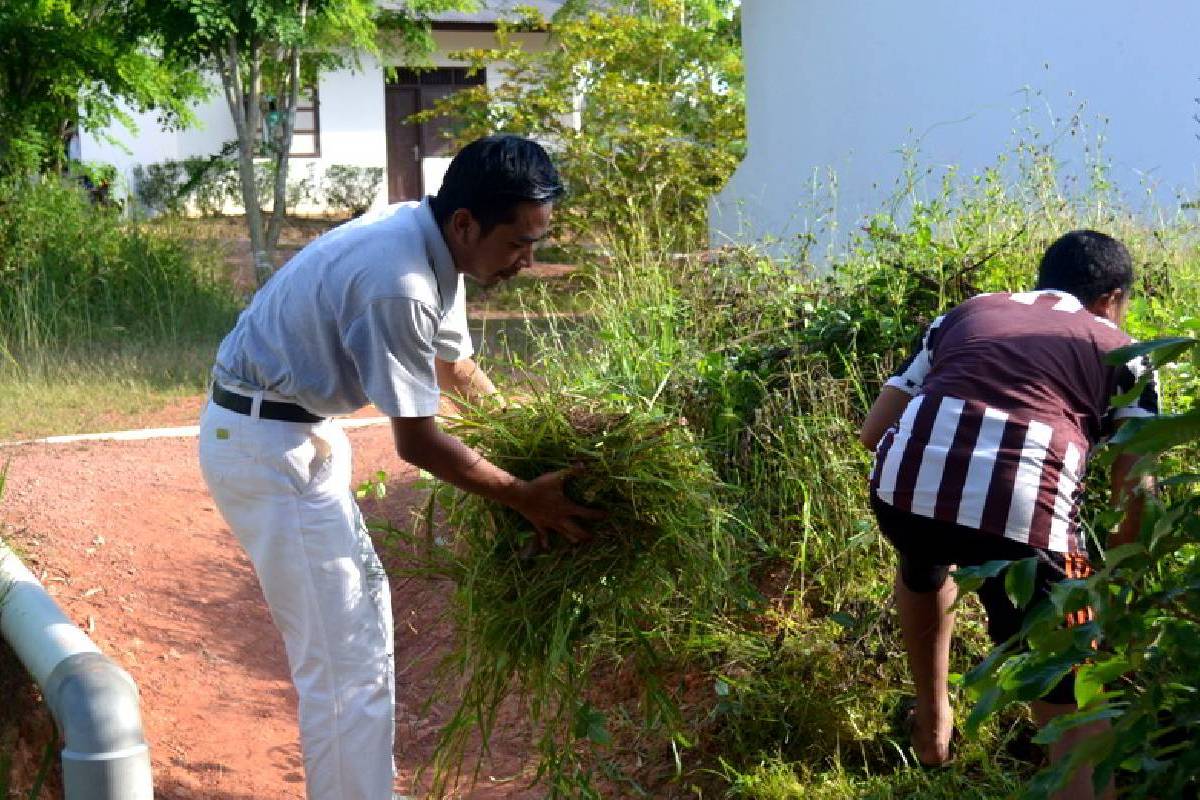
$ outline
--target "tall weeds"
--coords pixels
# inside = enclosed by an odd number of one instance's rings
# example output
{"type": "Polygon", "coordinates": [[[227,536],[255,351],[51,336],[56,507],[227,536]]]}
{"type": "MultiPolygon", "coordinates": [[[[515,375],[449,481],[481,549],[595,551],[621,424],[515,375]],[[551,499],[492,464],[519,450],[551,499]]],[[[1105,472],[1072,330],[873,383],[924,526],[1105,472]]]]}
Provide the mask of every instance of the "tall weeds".
{"type": "MultiPolygon", "coordinates": [[[[965,179],[950,173],[930,198],[903,182],[891,212],[875,217],[832,264],[781,263],[749,250],[708,258],[675,258],[654,245],[653,227],[607,233],[608,242],[640,242],[637,248],[611,246],[605,260],[590,264],[586,306],[592,313],[568,336],[556,327],[530,331],[535,374],[572,395],[608,400],[684,418],[716,474],[730,487],[728,506],[737,540],[731,571],[750,592],[731,591],[718,617],[694,628],[676,658],[687,689],[678,696],[689,750],[665,755],[637,737],[615,737],[608,756],[622,766],[675,760],[651,793],[755,798],[901,796],[1007,796],[1029,770],[1031,727],[1021,711],[993,721],[961,749],[958,767],[936,777],[907,771],[906,738],[892,720],[908,681],[890,597],[894,558],[875,530],[864,487],[870,456],[857,444],[857,426],[883,380],[930,319],[975,292],[1029,288],[1044,246],[1068,229],[1094,226],[1127,242],[1141,277],[1127,328],[1135,336],[1150,337],[1200,309],[1200,260],[1196,225],[1181,214],[1150,220],[1124,211],[1108,194],[1102,175],[1082,192],[1065,188],[1052,153],[1025,145],[993,169],[965,179]]],[[[951,670],[959,674],[978,661],[988,649],[979,608],[969,601],[961,615],[951,670]]],[[[1179,371],[1163,374],[1167,404],[1195,393],[1195,378],[1179,371]]]]}
{"type": "Polygon", "coordinates": [[[168,229],[127,222],[117,209],[93,205],[82,191],[48,177],[36,182],[12,180],[0,186],[0,357],[13,364],[35,364],[48,354],[100,343],[139,341],[161,345],[213,335],[231,323],[237,300],[219,273],[220,261],[168,229]]]}

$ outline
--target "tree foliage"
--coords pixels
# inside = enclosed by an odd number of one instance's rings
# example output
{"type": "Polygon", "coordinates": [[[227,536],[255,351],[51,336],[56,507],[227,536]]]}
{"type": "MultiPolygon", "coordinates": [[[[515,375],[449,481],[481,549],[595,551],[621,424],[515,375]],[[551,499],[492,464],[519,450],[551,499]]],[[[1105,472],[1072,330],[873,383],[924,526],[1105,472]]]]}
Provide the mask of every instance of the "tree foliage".
{"type": "Polygon", "coordinates": [[[707,199],[723,185],[739,161],[744,147],[743,77],[737,4],[728,0],[620,0],[596,10],[595,4],[568,1],[550,22],[531,17],[500,26],[494,47],[460,54],[477,69],[502,64],[503,81],[497,88],[475,87],[444,98],[428,116],[447,115],[458,121],[456,136],[461,142],[498,130],[536,137],[553,148],[571,195],[557,214],[561,231],[574,240],[603,240],[608,246],[690,248],[705,242],[707,199]],[[518,33],[542,25],[550,28],[550,46],[540,53],[524,51],[518,33]]]}
{"type": "Polygon", "coordinates": [[[292,143],[296,107],[303,87],[316,86],[322,73],[346,66],[357,66],[362,54],[379,55],[391,42],[406,50],[430,47],[428,16],[440,10],[473,8],[476,0],[413,0],[396,10],[381,13],[374,0],[169,0],[161,6],[170,51],[213,72],[220,77],[221,88],[237,132],[239,176],[259,286],[274,270],[273,256],[286,212],[288,156],[292,143]],[[265,228],[254,173],[254,159],[263,155],[273,160],[273,212],[265,228]],[[381,42],[381,25],[387,33],[381,42]]]}
{"type": "Polygon", "coordinates": [[[59,166],[65,161],[66,142],[75,130],[101,131],[118,122],[133,130],[130,111],[160,110],[167,125],[191,122],[190,102],[204,94],[203,82],[187,63],[162,53],[162,35],[152,0],[6,0],[0,4],[0,173],[27,173],[59,166]]]}

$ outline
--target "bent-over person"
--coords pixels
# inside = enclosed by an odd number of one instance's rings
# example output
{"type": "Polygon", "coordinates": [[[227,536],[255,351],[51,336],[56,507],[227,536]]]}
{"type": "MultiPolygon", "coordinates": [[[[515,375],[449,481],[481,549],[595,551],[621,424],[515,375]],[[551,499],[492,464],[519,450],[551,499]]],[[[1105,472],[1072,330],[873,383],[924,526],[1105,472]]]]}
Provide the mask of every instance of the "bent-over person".
{"type": "MultiPolygon", "coordinates": [[[[864,422],[860,439],[876,453],[870,480],[871,501],[882,533],[896,549],[899,561],[895,590],[902,631],[916,693],[912,743],[918,762],[931,767],[949,762],[953,721],[947,683],[956,584],[947,578],[951,567],[1037,557],[1034,602],[1047,596],[1052,583],[1089,574],[1086,548],[1078,519],[1078,504],[1090,450],[1122,420],[1158,414],[1158,389],[1152,374],[1134,403],[1116,409],[1109,404],[1114,395],[1131,391],[1150,366],[1143,357],[1115,367],[1104,362],[1107,353],[1132,342],[1121,330],[1133,281],[1131,256],[1121,242],[1096,231],[1080,230],[1061,236],[1043,255],[1035,291],[986,294],[971,298],[931,323],[917,350],[887,382],[864,422]]],[[[987,580],[979,590],[992,642],[1003,643],[1019,631],[1024,615],[1007,598],[1002,577],[987,580]]],[[[1127,512],[1109,546],[1133,540],[1140,524],[1140,500],[1126,480],[1134,458],[1124,455],[1113,467],[1114,498],[1128,499],[1127,512]]],[[[1039,725],[1076,709],[1070,674],[1032,707],[1039,725]]],[[[1097,727],[1075,727],[1051,747],[1051,760],[1058,760],[1097,727]]],[[[1080,769],[1060,798],[1092,798],[1090,771],[1080,769]]]]}
{"type": "Polygon", "coordinates": [[[532,247],[548,233],[553,203],[563,192],[555,167],[539,144],[514,136],[496,136],[472,142],[452,160],[437,196],[392,206],[336,228],[304,248],[260,290],[221,345],[214,366],[211,399],[202,415],[199,448],[203,476],[222,515],[250,557],[286,651],[299,702],[299,723],[309,800],[387,800],[392,797],[395,694],[389,584],[352,494],[350,444],[334,417],[349,414],[370,403],[391,418],[397,455],[452,485],[510,506],[528,518],[543,538],[554,532],[574,541],[587,536],[580,522],[596,515],[565,498],[562,473],[551,473],[531,481],[518,480],[440,429],[435,420],[441,391],[475,400],[496,390],[475,363],[466,320],[463,275],[487,285],[512,276],[533,263],[532,247]]]}

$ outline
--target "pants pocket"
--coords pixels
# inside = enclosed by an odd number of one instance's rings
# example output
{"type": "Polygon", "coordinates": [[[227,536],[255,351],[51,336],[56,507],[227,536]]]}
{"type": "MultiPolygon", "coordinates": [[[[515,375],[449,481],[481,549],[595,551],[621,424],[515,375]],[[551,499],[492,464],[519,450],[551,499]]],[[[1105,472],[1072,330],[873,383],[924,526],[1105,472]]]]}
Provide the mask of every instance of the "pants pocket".
{"type": "Polygon", "coordinates": [[[283,464],[287,475],[291,481],[294,489],[299,494],[304,494],[315,484],[321,481],[331,468],[333,452],[332,444],[318,433],[312,432],[304,439],[283,453],[283,464]]]}

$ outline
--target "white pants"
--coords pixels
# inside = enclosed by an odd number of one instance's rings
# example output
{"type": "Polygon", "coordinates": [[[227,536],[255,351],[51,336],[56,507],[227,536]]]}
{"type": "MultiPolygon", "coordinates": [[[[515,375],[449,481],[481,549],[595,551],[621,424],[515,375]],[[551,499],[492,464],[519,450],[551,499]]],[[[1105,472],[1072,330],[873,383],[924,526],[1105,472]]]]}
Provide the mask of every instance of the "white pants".
{"type": "Polygon", "coordinates": [[[201,418],[199,449],[202,473],[218,508],[253,563],[274,622],[282,634],[299,702],[299,722],[309,800],[388,800],[393,786],[394,693],[393,634],[388,582],[351,492],[351,457],[349,441],[333,420],[312,424],[282,422],[238,414],[209,402],[201,418]]]}

